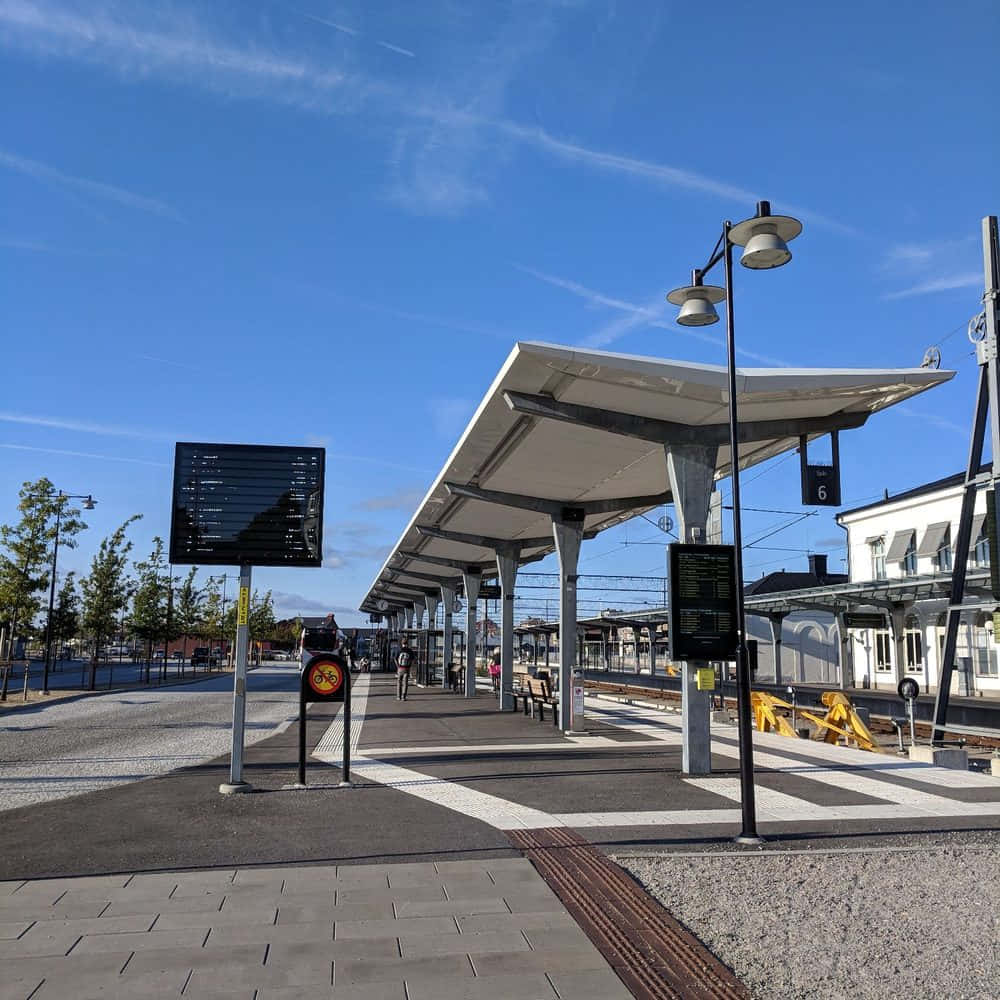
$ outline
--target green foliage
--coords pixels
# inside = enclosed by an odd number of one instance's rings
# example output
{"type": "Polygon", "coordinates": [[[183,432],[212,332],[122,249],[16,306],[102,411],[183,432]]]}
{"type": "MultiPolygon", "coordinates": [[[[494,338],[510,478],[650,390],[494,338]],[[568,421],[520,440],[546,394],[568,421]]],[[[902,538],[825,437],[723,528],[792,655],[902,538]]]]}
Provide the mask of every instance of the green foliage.
{"type": "Polygon", "coordinates": [[[261,640],[273,638],[276,625],[272,594],[270,589],[261,597],[255,589],[252,596],[249,612],[249,626],[251,640],[261,640]]]}
{"type": "Polygon", "coordinates": [[[196,628],[196,634],[203,638],[217,640],[223,634],[222,593],[222,580],[218,577],[209,577],[204,593],[196,628]]]}
{"type": "Polygon", "coordinates": [[[137,586],[133,597],[131,621],[133,632],[147,641],[164,637],[167,624],[168,580],[168,567],[164,553],[163,541],[159,536],[153,538],[154,548],[146,560],[134,563],[137,579],[137,586]]]}
{"type": "Polygon", "coordinates": [[[75,536],[87,526],[79,517],[80,512],[67,497],[60,495],[48,479],[43,477],[34,482],[26,482],[22,485],[18,507],[21,517],[16,525],[0,525],[0,619],[8,624],[13,633],[19,625],[30,626],[39,612],[44,594],[49,585],[52,548],[55,539],[57,516],[59,520],[59,544],[67,548],[75,547],[75,536]]]}
{"type": "Polygon", "coordinates": [[[206,602],[206,593],[195,586],[197,567],[191,567],[190,571],[174,594],[172,625],[177,637],[189,635],[199,634],[203,612],[206,602]]]}
{"type": "Polygon", "coordinates": [[[77,636],[80,629],[80,598],[76,588],[75,573],[71,571],[67,573],[58,592],[52,615],[51,636],[54,647],[58,651],[62,643],[77,636]]]}
{"type": "Polygon", "coordinates": [[[127,605],[130,589],[126,574],[128,557],[133,543],[125,537],[128,527],[142,516],[137,514],[128,519],[114,532],[100,543],[99,549],[92,559],[90,574],[80,583],[83,594],[83,607],[82,624],[87,634],[94,639],[97,646],[116,631],[123,610],[127,605]]]}

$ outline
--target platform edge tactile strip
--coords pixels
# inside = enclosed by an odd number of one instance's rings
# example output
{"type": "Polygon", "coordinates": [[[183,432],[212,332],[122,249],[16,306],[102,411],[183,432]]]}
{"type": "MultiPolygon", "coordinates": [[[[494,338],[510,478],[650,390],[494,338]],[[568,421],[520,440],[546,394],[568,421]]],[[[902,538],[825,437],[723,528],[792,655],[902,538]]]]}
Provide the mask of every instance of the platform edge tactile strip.
{"type": "Polygon", "coordinates": [[[638,1000],[750,1000],[749,990],[703,943],[674,918],[617,865],[567,827],[506,831],[513,844],[522,850],[607,961],[638,1000]]]}

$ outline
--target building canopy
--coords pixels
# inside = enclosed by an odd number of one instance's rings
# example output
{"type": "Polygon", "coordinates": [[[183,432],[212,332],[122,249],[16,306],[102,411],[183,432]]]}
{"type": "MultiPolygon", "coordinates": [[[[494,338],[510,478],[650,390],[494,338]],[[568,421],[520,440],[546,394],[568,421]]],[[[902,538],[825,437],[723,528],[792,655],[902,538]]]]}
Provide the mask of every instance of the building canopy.
{"type": "MultiPolygon", "coordinates": [[[[717,445],[714,479],[730,474],[727,368],[521,341],[514,348],[362,601],[363,610],[378,611],[380,599],[398,606],[437,588],[439,580],[457,580],[463,567],[480,565],[486,575],[496,575],[496,542],[518,543],[522,563],[553,551],[552,503],[586,508],[584,529],[592,535],[671,500],[665,454],[669,446],[717,445]],[[517,507],[503,502],[512,495],[520,499],[517,507]]],[[[861,427],[870,415],[953,378],[954,372],[925,369],[740,369],[737,374],[742,469],[798,447],[800,434],[815,438],[832,430],[861,427]]]]}

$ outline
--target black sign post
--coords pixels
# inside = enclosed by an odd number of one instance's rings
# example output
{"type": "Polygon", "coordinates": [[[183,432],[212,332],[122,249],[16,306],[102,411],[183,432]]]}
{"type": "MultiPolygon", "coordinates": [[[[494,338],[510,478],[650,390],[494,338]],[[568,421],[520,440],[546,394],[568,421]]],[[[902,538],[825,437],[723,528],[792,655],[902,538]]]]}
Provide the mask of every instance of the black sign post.
{"type": "Polygon", "coordinates": [[[341,702],[344,706],[342,711],[344,728],[343,745],[343,772],[341,787],[350,786],[350,725],[351,719],[350,682],[350,672],[347,662],[343,657],[330,653],[321,653],[312,657],[303,665],[300,676],[299,729],[299,786],[306,786],[306,705],[312,702],[341,702]]]}
{"type": "Polygon", "coordinates": [[[669,632],[670,656],[672,660],[735,660],[739,641],[737,619],[737,587],[733,546],[673,543],[669,547],[670,567],[669,632]]]}

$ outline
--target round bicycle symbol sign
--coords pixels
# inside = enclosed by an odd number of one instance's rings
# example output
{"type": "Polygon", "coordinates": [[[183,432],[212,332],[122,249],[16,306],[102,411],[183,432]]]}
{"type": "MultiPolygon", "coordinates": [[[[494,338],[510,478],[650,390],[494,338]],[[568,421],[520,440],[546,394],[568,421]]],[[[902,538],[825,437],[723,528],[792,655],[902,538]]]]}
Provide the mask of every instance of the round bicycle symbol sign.
{"type": "Polygon", "coordinates": [[[327,697],[335,693],[343,685],[344,676],[340,667],[336,663],[325,662],[308,667],[308,684],[317,695],[327,697]]]}

